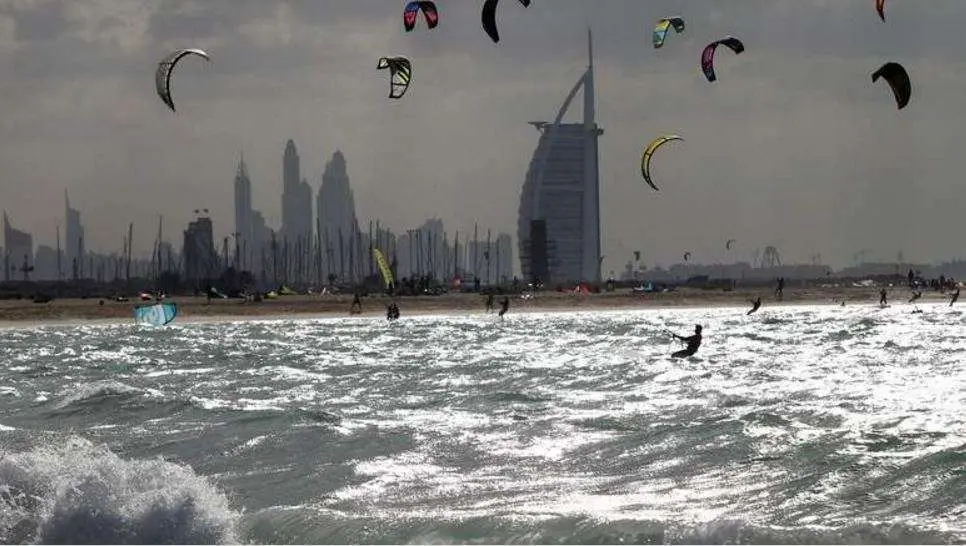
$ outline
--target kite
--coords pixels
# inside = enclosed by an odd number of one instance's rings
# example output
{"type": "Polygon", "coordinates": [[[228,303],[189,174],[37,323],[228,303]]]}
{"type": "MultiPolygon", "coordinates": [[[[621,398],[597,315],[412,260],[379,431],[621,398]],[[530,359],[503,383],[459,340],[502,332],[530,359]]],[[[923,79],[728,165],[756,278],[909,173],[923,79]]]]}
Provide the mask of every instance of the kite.
{"type": "Polygon", "coordinates": [[[372,252],[375,258],[386,288],[390,288],[394,282],[393,274],[384,254],[379,248],[373,248],[372,252]]]}
{"type": "Polygon", "coordinates": [[[188,55],[196,55],[210,62],[210,58],[206,52],[200,49],[180,49],[171,53],[159,62],[156,73],[156,83],[157,93],[166,105],[173,111],[176,111],[170,93],[170,82],[174,68],[179,61],[184,57],[188,55]]]}
{"type": "MultiPolygon", "coordinates": [[[[490,37],[494,43],[498,43],[500,39],[496,24],[495,14],[499,0],[485,0],[482,10],[482,25],[484,30],[490,37]]],[[[531,0],[517,0],[526,8],[530,6],[531,0]]]]}
{"type": "Polygon", "coordinates": [[[163,326],[173,321],[177,315],[177,307],[175,303],[171,302],[161,302],[153,304],[138,306],[134,308],[135,321],[139,324],[146,324],[154,326],[163,326]]]}
{"type": "Polygon", "coordinates": [[[415,27],[419,11],[421,10],[423,14],[429,29],[433,29],[438,25],[439,17],[435,3],[427,0],[421,1],[412,1],[407,4],[404,11],[403,16],[404,25],[406,32],[412,31],[415,27]]]}
{"type": "Polygon", "coordinates": [[[726,249],[729,250],[730,250],[736,241],[735,239],[729,239],[726,243],[726,249]]]}
{"type": "Polygon", "coordinates": [[[685,262],[688,262],[690,260],[691,256],[691,252],[687,251],[683,254],[683,258],[685,262]]]}
{"type": "Polygon", "coordinates": [[[701,66],[704,73],[709,82],[717,81],[714,67],[714,55],[718,45],[724,45],[733,50],[735,54],[739,54],[743,52],[745,48],[742,42],[738,39],[732,36],[728,36],[720,40],[713,42],[705,47],[702,53],[701,60],[701,66]]]}
{"type": "Polygon", "coordinates": [[[398,99],[402,97],[408,89],[411,80],[412,66],[409,60],[404,57],[381,57],[378,62],[377,69],[390,69],[390,91],[389,98],[398,99]]]}
{"type": "Polygon", "coordinates": [[[872,81],[875,82],[881,77],[887,81],[894,93],[898,108],[900,110],[908,104],[911,94],[911,83],[908,74],[902,65],[894,62],[888,62],[881,67],[872,74],[872,81]]]}
{"type": "Polygon", "coordinates": [[[685,23],[684,19],[678,16],[672,16],[674,17],[663,18],[659,20],[653,31],[653,45],[655,49],[661,48],[663,46],[667,33],[672,26],[676,32],[681,34],[685,29],[685,23]]]}
{"type": "Polygon", "coordinates": [[[876,0],[876,9],[881,20],[885,22],[884,8],[885,0],[876,0]]]}
{"type": "Polygon", "coordinates": [[[652,181],[649,170],[651,159],[655,151],[661,146],[670,141],[679,140],[683,141],[683,138],[677,135],[667,135],[656,138],[649,144],[648,144],[643,153],[641,167],[642,175],[645,181],[655,190],[659,191],[659,189],[652,181]]]}

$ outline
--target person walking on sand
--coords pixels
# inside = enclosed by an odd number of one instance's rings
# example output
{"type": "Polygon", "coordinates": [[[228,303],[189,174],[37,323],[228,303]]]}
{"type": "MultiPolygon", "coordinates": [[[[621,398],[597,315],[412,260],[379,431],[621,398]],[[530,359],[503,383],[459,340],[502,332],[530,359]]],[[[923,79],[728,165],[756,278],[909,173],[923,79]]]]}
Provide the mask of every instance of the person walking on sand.
{"type": "Polygon", "coordinates": [[[775,294],[778,300],[782,300],[783,296],[783,291],[785,284],[785,280],[783,277],[779,277],[777,281],[777,286],[775,294]]]}
{"type": "Polygon", "coordinates": [[[879,303],[880,307],[886,307],[888,306],[887,295],[887,290],[883,288],[883,289],[880,290],[880,298],[879,303]]]}
{"type": "Polygon", "coordinates": [[[695,325],[695,333],[690,336],[681,336],[672,332],[667,332],[676,338],[687,343],[686,348],[672,353],[671,358],[677,358],[688,357],[692,356],[696,353],[702,342],[702,325],[695,325]]]}

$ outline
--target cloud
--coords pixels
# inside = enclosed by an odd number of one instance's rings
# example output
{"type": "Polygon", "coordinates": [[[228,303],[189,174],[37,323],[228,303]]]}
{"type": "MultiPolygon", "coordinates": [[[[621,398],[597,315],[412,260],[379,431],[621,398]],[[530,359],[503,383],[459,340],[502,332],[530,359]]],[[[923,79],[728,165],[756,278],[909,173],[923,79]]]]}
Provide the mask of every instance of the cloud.
{"type": "Polygon", "coordinates": [[[51,243],[61,215],[63,188],[82,211],[93,249],[115,249],[129,221],[136,221],[142,249],[150,247],[149,227],[164,213],[166,226],[182,226],[201,205],[212,209],[219,237],[233,229],[232,181],[239,152],[243,150],[253,178],[255,205],[277,224],[280,207],[282,149],[290,137],[299,145],[304,175],[316,189],[325,163],[337,148],[345,153],[360,215],[401,230],[434,215],[464,232],[475,223],[514,234],[520,187],[539,134],[526,121],[550,119],[586,65],[586,28],[594,28],[601,146],[602,220],[606,270],[619,268],[634,250],[642,250],[646,263],[675,261],[686,247],[698,262],[724,258],[724,239],[739,239],[739,257],[748,258],[756,247],[776,244],[786,261],[806,260],[817,252],[841,266],[861,247],[889,260],[901,247],[908,258],[928,261],[956,254],[962,163],[957,113],[965,108],[962,21],[966,6],[957,0],[922,3],[887,1],[885,24],[868,2],[732,0],[712,10],[704,0],[559,0],[534,2],[529,8],[503,1],[497,15],[503,41],[494,45],[481,30],[477,2],[439,3],[443,21],[435,31],[402,32],[401,5],[381,0],[125,0],[10,0],[0,6],[0,164],[4,165],[0,197],[16,225],[51,243]],[[178,67],[172,89],[178,113],[172,115],[153,93],[156,60],[175,47],[203,47],[212,54],[213,63],[187,61],[178,67]],[[391,53],[409,56],[414,62],[414,84],[403,101],[388,101],[386,73],[375,69],[377,58],[391,53]],[[871,72],[889,59],[904,63],[913,79],[913,100],[899,112],[886,85],[871,83],[871,72]],[[697,65],[702,46],[729,33],[740,37],[749,49],[741,55],[718,52],[718,83],[706,83],[697,65]],[[652,165],[661,193],[652,192],[639,179],[639,158],[643,144],[664,131],[682,134],[686,142],[662,150],[652,165]],[[650,46],[650,28],[659,16],[681,13],[689,27],[656,52],[650,46]]]}

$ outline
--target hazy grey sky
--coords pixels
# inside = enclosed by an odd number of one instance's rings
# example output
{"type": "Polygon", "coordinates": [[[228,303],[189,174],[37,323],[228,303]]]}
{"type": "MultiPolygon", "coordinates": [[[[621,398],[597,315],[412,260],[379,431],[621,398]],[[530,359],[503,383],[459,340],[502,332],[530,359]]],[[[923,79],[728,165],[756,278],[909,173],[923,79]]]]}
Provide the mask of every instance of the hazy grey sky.
{"type": "Polygon", "coordinates": [[[437,0],[442,20],[436,31],[402,32],[402,0],[4,0],[0,5],[0,201],[17,227],[34,232],[35,243],[53,244],[55,224],[63,222],[63,189],[67,188],[88,229],[89,246],[101,250],[120,248],[128,221],[136,221],[136,245],[149,248],[159,212],[164,212],[167,236],[177,241],[194,208],[211,208],[218,237],[233,229],[232,181],[241,149],[253,178],[255,203],[277,227],[279,220],[283,147],[293,137],[299,149],[303,174],[316,191],[324,164],[336,149],[344,151],[361,221],[378,218],[399,231],[432,216],[441,217],[449,230],[472,230],[473,222],[515,235],[519,192],[539,133],[525,121],[550,119],[586,65],[586,27],[595,30],[599,122],[606,131],[601,140],[602,219],[605,274],[640,249],[647,264],[674,262],[688,249],[696,262],[750,256],[756,246],[777,245],[786,262],[807,261],[815,252],[834,265],[850,263],[855,252],[867,247],[870,258],[893,259],[900,248],[908,259],[927,260],[966,255],[962,243],[965,146],[961,134],[966,112],[966,3],[961,0],[887,0],[885,24],[875,14],[872,0],[534,0],[530,8],[504,0],[497,13],[502,40],[497,46],[481,31],[478,0],[437,0]],[[179,65],[173,84],[175,115],[154,94],[154,64],[170,50],[181,47],[205,47],[214,63],[191,59],[179,65]],[[873,84],[869,74],[888,60],[903,63],[913,80],[913,101],[900,112],[886,83],[873,84]],[[387,73],[374,68],[382,55],[406,55],[414,62],[414,82],[402,101],[388,100],[387,73]],[[702,46],[729,33],[741,38],[748,49],[739,57],[722,48],[717,57],[718,82],[709,84],[698,69],[702,46]],[[662,192],[653,192],[640,180],[639,159],[643,143],[667,131],[686,138],[663,149],[651,168],[662,192]],[[650,43],[654,21],[671,13],[686,17],[688,28],[655,52],[650,43]],[[737,238],[734,257],[724,254],[725,239],[737,238]]]}

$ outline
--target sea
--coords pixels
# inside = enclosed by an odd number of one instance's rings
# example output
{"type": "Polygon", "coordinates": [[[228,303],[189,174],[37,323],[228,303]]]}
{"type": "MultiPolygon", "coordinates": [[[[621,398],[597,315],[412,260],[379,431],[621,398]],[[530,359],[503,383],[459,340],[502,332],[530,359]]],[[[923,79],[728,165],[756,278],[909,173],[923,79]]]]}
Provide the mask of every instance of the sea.
{"type": "Polygon", "coordinates": [[[0,543],[114,543],[605,544],[720,543],[835,544],[950,543],[966,541],[966,323],[961,308],[941,304],[878,306],[866,305],[771,306],[749,316],[744,308],[724,308],[528,313],[405,316],[392,323],[380,317],[178,322],[162,327],[102,323],[16,327],[0,329],[0,543]],[[694,357],[676,360],[668,356],[683,345],[667,333],[690,334],[697,323],[704,326],[704,342],[694,357]]]}

